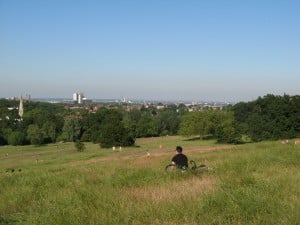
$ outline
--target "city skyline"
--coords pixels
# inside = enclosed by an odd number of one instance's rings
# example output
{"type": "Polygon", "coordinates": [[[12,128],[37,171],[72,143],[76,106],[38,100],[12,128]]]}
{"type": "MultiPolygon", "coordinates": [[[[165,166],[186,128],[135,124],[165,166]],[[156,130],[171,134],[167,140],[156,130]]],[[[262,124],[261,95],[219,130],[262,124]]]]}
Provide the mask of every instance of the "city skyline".
{"type": "Polygon", "coordinates": [[[282,94],[299,95],[300,73],[300,2],[291,0],[283,1],[197,1],[183,1],[177,0],[155,1],[93,1],[44,1],[31,0],[27,1],[0,1],[0,76],[1,82],[0,97],[10,97],[30,94],[34,98],[48,97],[57,98],[72,98],[72,93],[77,91],[84,92],[89,99],[118,99],[124,96],[129,99],[233,101],[248,101],[267,94],[284,95],[282,94]]]}

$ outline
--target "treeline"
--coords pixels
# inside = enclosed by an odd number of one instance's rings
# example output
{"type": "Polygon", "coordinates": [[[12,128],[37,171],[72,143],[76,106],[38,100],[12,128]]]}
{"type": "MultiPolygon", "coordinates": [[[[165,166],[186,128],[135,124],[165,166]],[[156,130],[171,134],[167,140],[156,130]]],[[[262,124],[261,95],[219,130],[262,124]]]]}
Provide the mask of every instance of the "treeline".
{"type": "Polygon", "coordinates": [[[181,116],[189,110],[183,104],[178,106],[171,105],[163,109],[159,110],[154,107],[141,107],[141,109],[134,109],[126,111],[126,107],[115,105],[100,108],[95,112],[91,112],[90,108],[81,108],[73,109],[63,104],[53,104],[41,102],[24,102],[24,113],[22,121],[18,114],[19,101],[11,101],[4,99],[0,99],[0,145],[24,145],[28,144],[39,145],[61,141],[90,141],[101,144],[102,147],[121,146],[129,146],[134,144],[137,137],[148,137],[168,135],[173,135],[177,134],[181,116]]]}
{"type": "Polygon", "coordinates": [[[289,139],[299,137],[300,133],[300,96],[291,96],[287,95],[281,96],[277,96],[269,94],[254,101],[237,103],[223,111],[197,111],[189,113],[183,116],[179,130],[179,134],[186,135],[199,135],[204,138],[210,137],[215,138],[218,142],[235,143],[242,143],[250,141],[255,142],[265,140],[289,139]]]}
{"type": "Polygon", "coordinates": [[[269,94],[263,97],[260,97],[256,100],[251,102],[245,103],[242,102],[235,105],[232,109],[234,113],[234,118],[236,126],[237,132],[241,134],[246,135],[253,141],[271,140],[286,139],[298,137],[300,132],[300,95],[293,96],[285,95],[281,96],[277,96],[269,94]]]}
{"type": "Polygon", "coordinates": [[[54,104],[39,102],[24,102],[24,113],[22,121],[18,114],[18,106],[19,102],[0,99],[0,145],[24,145],[28,144],[39,145],[61,141],[84,141],[98,143],[103,147],[120,146],[133,146],[136,138],[170,135],[196,136],[202,138],[215,138],[218,142],[231,143],[240,143],[248,141],[275,140],[285,138],[296,138],[300,132],[300,96],[291,96],[287,95],[281,96],[267,95],[250,102],[241,102],[233,106],[228,107],[222,110],[205,110],[189,112],[189,108],[184,105],[170,105],[162,109],[158,109],[154,107],[143,107],[126,111],[126,107],[115,105],[108,107],[102,107],[95,112],[84,108],[73,109],[63,104],[54,104]]]}

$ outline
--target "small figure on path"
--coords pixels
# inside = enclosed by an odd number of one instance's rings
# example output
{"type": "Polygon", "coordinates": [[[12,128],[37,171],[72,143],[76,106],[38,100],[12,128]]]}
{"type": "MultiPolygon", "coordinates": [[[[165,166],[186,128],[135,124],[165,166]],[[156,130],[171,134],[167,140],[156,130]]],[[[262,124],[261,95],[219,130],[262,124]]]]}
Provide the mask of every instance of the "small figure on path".
{"type": "Polygon", "coordinates": [[[147,158],[150,158],[150,152],[147,148],[146,152],[147,158]]]}

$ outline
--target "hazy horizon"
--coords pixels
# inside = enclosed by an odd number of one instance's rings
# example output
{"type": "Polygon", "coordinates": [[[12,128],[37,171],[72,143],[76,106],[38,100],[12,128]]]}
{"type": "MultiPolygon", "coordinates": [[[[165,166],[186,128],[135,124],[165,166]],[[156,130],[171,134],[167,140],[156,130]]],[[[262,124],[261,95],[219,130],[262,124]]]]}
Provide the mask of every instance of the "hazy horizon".
{"type": "Polygon", "coordinates": [[[97,1],[93,0],[83,1],[56,0],[50,1],[29,0],[25,1],[14,0],[10,1],[0,1],[0,77],[1,81],[0,96],[5,98],[29,94],[34,98],[48,97],[53,98],[72,98],[72,94],[78,91],[82,92],[90,99],[118,99],[125,97],[129,99],[231,101],[250,101],[267,94],[284,95],[282,94],[299,95],[300,73],[300,2],[291,0],[283,1],[255,0],[250,2],[240,1],[205,1],[187,0],[143,1],[127,0],[97,1]]]}

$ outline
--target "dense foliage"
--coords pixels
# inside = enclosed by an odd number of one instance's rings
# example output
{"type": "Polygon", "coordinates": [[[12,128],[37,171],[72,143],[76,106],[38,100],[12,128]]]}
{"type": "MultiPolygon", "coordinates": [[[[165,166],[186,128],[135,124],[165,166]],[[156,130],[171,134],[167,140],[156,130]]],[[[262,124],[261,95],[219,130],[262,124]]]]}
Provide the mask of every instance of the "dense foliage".
{"type": "Polygon", "coordinates": [[[125,106],[121,106],[117,105],[101,107],[95,111],[92,106],[88,107],[72,107],[72,105],[54,104],[49,103],[28,101],[24,102],[24,114],[22,119],[18,114],[18,109],[19,101],[1,99],[0,104],[0,145],[10,144],[11,145],[21,145],[28,144],[39,145],[61,141],[69,141],[73,142],[80,141],[99,143],[101,147],[124,146],[129,146],[134,145],[136,137],[145,137],[177,134],[178,127],[180,122],[180,116],[186,112],[186,110],[178,110],[177,106],[173,105],[161,110],[154,107],[148,107],[134,108],[128,111],[125,106]]]}
{"type": "Polygon", "coordinates": [[[300,96],[291,96],[287,95],[281,96],[267,95],[250,102],[242,102],[222,110],[203,109],[190,112],[188,107],[182,104],[178,105],[169,105],[160,109],[153,106],[131,108],[126,105],[119,105],[103,106],[96,110],[92,110],[94,106],[82,107],[72,107],[72,105],[54,104],[28,101],[24,102],[24,114],[22,119],[18,114],[18,101],[0,99],[0,145],[21,145],[28,144],[39,145],[61,141],[80,141],[98,143],[103,147],[122,146],[133,146],[137,137],[151,137],[180,134],[187,136],[197,136],[201,138],[215,138],[218,142],[231,143],[240,143],[246,140],[255,141],[285,139],[297,137],[300,132],[300,96]]]}
{"type": "Polygon", "coordinates": [[[281,96],[269,95],[263,96],[265,97],[260,97],[256,100],[251,102],[246,103],[242,102],[237,104],[233,106],[234,118],[236,122],[239,133],[245,134],[250,137],[252,141],[271,140],[276,140],[281,138],[285,139],[298,137],[300,130],[300,96],[291,96],[287,95],[281,96]]]}
{"type": "Polygon", "coordinates": [[[232,143],[236,143],[240,142],[240,135],[237,131],[234,125],[234,119],[232,111],[210,111],[206,110],[204,111],[197,111],[189,113],[183,116],[181,125],[179,130],[179,134],[184,135],[197,135],[201,138],[215,138],[219,142],[232,143]]]}

